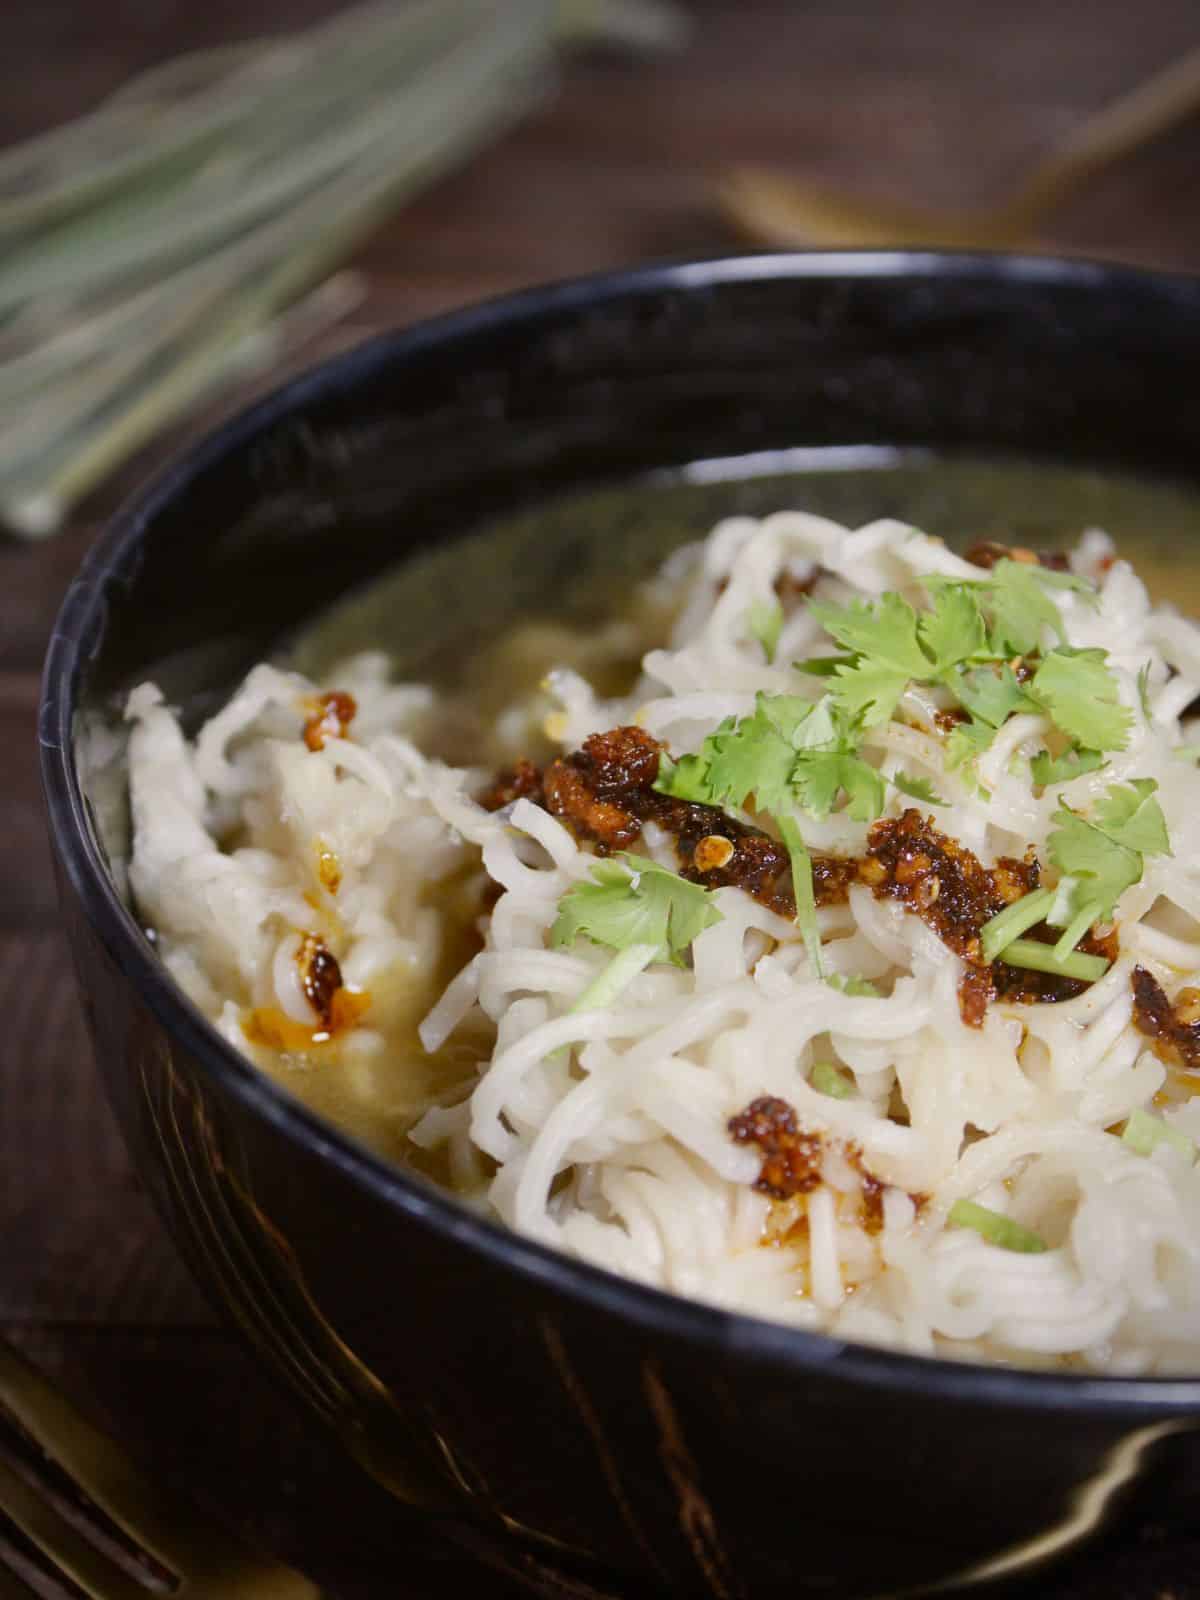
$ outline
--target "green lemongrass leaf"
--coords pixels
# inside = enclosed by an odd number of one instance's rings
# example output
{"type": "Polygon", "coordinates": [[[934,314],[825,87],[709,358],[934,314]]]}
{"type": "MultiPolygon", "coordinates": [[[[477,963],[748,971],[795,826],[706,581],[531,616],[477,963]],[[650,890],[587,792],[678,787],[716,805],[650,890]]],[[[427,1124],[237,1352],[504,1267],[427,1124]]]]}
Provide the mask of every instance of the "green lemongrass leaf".
{"type": "Polygon", "coordinates": [[[1041,1253],[1047,1251],[1047,1246],[1040,1236],[1008,1216],[969,1200],[958,1200],[949,1210],[947,1220],[950,1225],[973,1230],[989,1243],[1007,1250],[1022,1253],[1041,1253]]]}
{"type": "Polygon", "coordinates": [[[560,0],[556,12],[556,26],[569,42],[578,36],[584,43],[596,36],[631,48],[655,51],[678,49],[687,42],[692,30],[691,19],[680,7],[665,0],[560,0]]]}
{"type": "Polygon", "coordinates": [[[836,1099],[846,1099],[853,1098],[856,1092],[854,1083],[834,1064],[826,1060],[814,1062],[809,1078],[810,1084],[817,1092],[836,1099]]]}
{"type": "Polygon", "coordinates": [[[1171,753],[1173,758],[1192,763],[1200,762],[1200,745],[1181,744],[1172,748],[1171,753]]]}
{"type": "Polygon", "coordinates": [[[818,977],[822,976],[819,930],[817,926],[812,861],[796,823],[791,816],[779,816],[778,821],[781,835],[788,851],[792,870],[793,888],[796,910],[795,921],[800,931],[814,974],[818,977]]]}
{"type": "Polygon", "coordinates": [[[784,620],[782,607],[777,598],[770,601],[756,601],[748,609],[745,620],[748,631],[762,645],[767,664],[773,664],[784,620]]]}
{"type": "Polygon", "coordinates": [[[1009,943],[1004,949],[1002,959],[1006,964],[1028,970],[1038,971],[1064,978],[1091,983],[1102,977],[1112,963],[1104,958],[1074,951],[1061,956],[1057,953],[1059,947],[1046,945],[1034,940],[1019,938],[1009,943]]]}
{"type": "Polygon", "coordinates": [[[1039,889],[1023,896],[985,923],[979,932],[985,961],[992,962],[1015,940],[1044,918],[1056,898],[1052,889],[1039,889]]]}
{"type": "Polygon", "coordinates": [[[502,78],[479,88],[467,111],[447,112],[440,123],[436,116],[403,153],[376,152],[362,170],[337,183],[330,194],[319,193],[289,220],[299,245],[264,271],[249,275],[201,334],[168,364],[159,378],[121,398],[85,431],[56,439],[37,462],[0,482],[0,519],[33,536],[53,530],[64,511],[148,438],[242,365],[245,345],[311,283],[321,278],[391,211],[399,198],[424,184],[432,174],[488,136],[523,107],[510,80],[502,78]]]}
{"type": "Polygon", "coordinates": [[[1147,1156],[1164,1143],[1173,1149],[1189,1162],[1194,1161],[1197,1151],[1195,1143],[1185,1134],[1159,1118],[1141,1109],[1135,1109],[1129,1116],[1121,1136],[1123,1142],[1140,1155],[1147,1156]]]}

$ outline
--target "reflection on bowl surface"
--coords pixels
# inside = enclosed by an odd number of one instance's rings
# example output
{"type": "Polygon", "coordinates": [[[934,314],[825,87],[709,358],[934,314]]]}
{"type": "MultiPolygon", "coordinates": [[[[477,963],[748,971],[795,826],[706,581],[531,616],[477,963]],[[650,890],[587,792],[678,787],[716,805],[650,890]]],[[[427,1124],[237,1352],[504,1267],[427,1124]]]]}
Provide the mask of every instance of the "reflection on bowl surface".
{"type": "MultiPolygon", "coordinates": [[[[937,531],[1042,543],[1102,520],[1159,587],[1186,604],[1180,548],[1198,535],[1200,420],[1177,400],[1200,357],[1200,285],[1074,265],[963,256],[767,257],[651,270],[529,294],[381,340],[306,376],[219,431],[170,470],[112,525],[68,596],[48,664],[42,727],[45,778],[67,919],[100,1063],[135,1155],[196,1274],[298,1395],[404,1501],[475,1521],[510,1568],[549,1593],[870,1594],[1033,1567],[1112,1517],[1138,1487],[1196,1467],[1190,1439],[1200,1382],[1082,1378],[919,1360],[754,1321],[623,1282],[496,1228],[331,1126],[232,1051],[172,987],[122,900],[128,833],[116,705],[130,685],[152,678],[194,726],[254,661],[289,647],[302,665],[327,660],[341,637],[389,646],[408,670],[444,676],[486,645],[477,596],[488,593],[491,634],[552,596],[569,609],[581,563],[594,573],[592,597],[728,512],[802,504],[851,522],[898,513],[937,531]]],[[[369,1115],[353,1131],[380,1144],[369,1115]]]]}

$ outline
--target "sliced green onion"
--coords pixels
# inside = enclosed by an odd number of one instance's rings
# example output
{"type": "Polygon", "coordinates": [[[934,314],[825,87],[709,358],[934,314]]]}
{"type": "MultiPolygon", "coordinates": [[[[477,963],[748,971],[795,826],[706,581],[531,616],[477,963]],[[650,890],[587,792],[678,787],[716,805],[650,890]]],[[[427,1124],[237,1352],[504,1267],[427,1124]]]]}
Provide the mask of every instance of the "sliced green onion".
{"type": "Polygon", "coordinates": [[[618,953],[585,988],[570,1009],[571,1013],[602,1008],[609,1005],[641,971],[663,953],[659,944],[634,944],[618,953]]]}
{"type": "Polygon", "coordinates": [[[1031,940],[1017,939],[1006,946],[1003,956],[1004,962],[1013,966],[1086,982],[1094,982],[1104,975],[1111,964],[1106,958],[1076,952],[1060,957],[1056,948],[1031,940]]]}
{"type": "Polygon", "coordinates": [[[976,1232],[988,1242],[1000,1248],[1021,1253],[1044,1253],[1048,1247],[1039,1235],[1007,1216],[969,1200],[958,1200],[948,1212],[948,1222],[954,1226],[968,1228],[976,1232]]]}
{"type": "Polygon", "coordinates": [[[855,1087],[851,1080],[831,1062],[823,1060],[815,1063],[810,1074],[810,1083],[817,1092],[838,1099],[852,1098],[855,1093],[855,1087]]]}
{"type": "Polygon", "coordinates": [[[864,997],[881,998],[881,992],[876,984],[860,976],[847,976],[839,974],[829,974],[825,980],[829,985],[840,992],[852,997],[864,997]]]}
{"type": "Polygon", "coordinates": [[[1147,1156],[1160,1145],[1167,1144],[1190,1162],[1194,1160],[1197,1152],[1195,1143],[1186,1135],[1160,1118],[1138,1108],[1129,1115],[1121,1139],[1138,1155],[1147,1156]]]}
{"type": "Polygon", "coordinates": [[[1008,945],[1043,918],[1055,899],[1054,890],[1040,889],[1027,894],[1005,908],[982,927],[980,935],[985,961],[994,961],[1008,945]]]}
{"type": "MultiPolygon", "coordinates": [[[[618,953],[582,991],[567,1013],[571,1015],[586,1011],[601,1009],[611,1003],[645,967],[664,954],[661,946],[652,944],[635,944],[618,953]]],[[[551,1052],[547,1059],[551,1061],[563,1060],[569,1056],[571,1046],[564,1045],[551,1052]]]]}
{"type": "Polygon", "coordinates": [[[782,607],[777,599],[769,602],[757,601],[750,606],[746,615],[746,625],[750,633],[761,643],[768,664],[773,664],[784,619],[782,607]]]}
{"type": "Polygon", "coordinates": [[[819,933],[816,922],[816,911],[811,858],[796,823],[792,817],[778,818],[781,835],[788,850],[791,863],[796,911],[795,921],[801,932],[804,943],[816,976],[822,977],[819,933]]]}

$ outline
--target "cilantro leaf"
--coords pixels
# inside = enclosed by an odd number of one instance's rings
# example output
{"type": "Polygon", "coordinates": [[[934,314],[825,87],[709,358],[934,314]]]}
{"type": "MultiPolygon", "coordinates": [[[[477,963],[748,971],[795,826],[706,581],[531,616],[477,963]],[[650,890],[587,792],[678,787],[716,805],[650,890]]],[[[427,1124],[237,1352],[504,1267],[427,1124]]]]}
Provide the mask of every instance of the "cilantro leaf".
{"type": "Polygon", "coordinates": [[[946,741],[946,755],[947,765],[950,770],[956,770],[976,758],[991,744],[995,730],[984,722],[972,719],[968,722],[956,724],[946,741]]]}
{"type": "Polygon", "coordinates": [[[1035,711],[1040,709],[1025,693],[1010,666],[1006,663],[999,668],[985,668],[969,674],[957,673],[949,680],[950,687],[963,706],[977,719],[997,730],[1013,713],[1035,711]]]}
{"type": "Polygon", "coordinates": [[[1146,855],[1171,854],[1169,839],[1163,814],[1158,801],[1153,798],[1157,785],[1154,779],[1136,779],[1127,783],[1111,785],[1096,808],[1095,824],[1117,843],[1146,855]]]}
{"type": "Polygon", "coordinates": [[[948,803],[934,791],[931,780],[914,776],[899,770],[890,780],[896,789],[910,798],[932,805],[944,805],[948,803]]]}
{"type": "Polygon", "coordinates": [[[784,620],[782,607],[777,598],[770,601],[756,601],[750,606],[746,615],[746,626],[751,635],[761,643],[768,664],[773,664],[784,620]]]}
{"type": "Polygon", "coordinates": [[[873,821],[883,810],[886,786],[878,771],[856,753],[860,730],[837,705],[832,693],[810,707],[810,715],[793,729],[793,740],[797,753],[790,781],[801,806],[819,819],[828,816],[842,791],[847,794],[849,814],[856,820],[873,821]]]}
{"type": "MultiPolygon", "coordinates": [[[[1109,837],[1107,833],[1060,803],[1054,819],[1057,826],[1048,839],[1048,856],[1072,882],[1070,897],[1070,926],[1074,925],[1084,910],[1090,908],[1091,914],[1080,930],[1079,937],[1093,921],[1111,918],[1121,893],[1141,879],[1142,861],[1138,852],[1109,837]]],[[[1061,907],[1051,913],[1057,926],[1064,926],[1061,907]]]]}
{"type": "Polygon", "coordinates": [[[1031,770],[1034,783],[1043,788],[1068,781],[1097,769],[1105,764],[1105,758],[1101,752],[1085,749],[1073,745],[1057,758],[1052,758],[1047,751],[1040,752],[1031,759],[1031,770]]]}
{"type": "Polygon", "coordinates": [[[1022,656],[1039,650],[1043,633],[1048,629],[1061,642],[1065,642],[1066,633],[1058,607],[1047,591],[1056,587],[1092,595],[1092,588],[1085,580],[1032,563],[1002,559],[994,565],[990,578],[979,586],[984,592],[984,603],[991,614],[990,643],[995,654],[1001,657],[1022,656]]]}
{"type": "Polygon", "coordinates": [[[874,605],[855,600],[844,608],[809,600],[810,611],[839,644],[856,655],[868,657],[876,664],[908,678],[927,676],[931,664],[918,642],[918,617],[913,608],[897,593],[889,590],[874,605]]]}
{"type": "Polygon", "coordinates": [[[1171,854],[1164,816],[1154,794],[1157,784],[1151,779],[1141,779],[1125,784],[1112,784],[1096,808],[1094,820],[1088,821],[1060,803],[1054,819],[1058,827],[1048,836],[1048,855],[1065,875],[1058,888],[1055,904],[1045,920],[1066,929],[1054,950],[1059,955],[1069,952],[1092,924],[1112,917],[1121,894],[1142,879],[1145,854],[1171,854]]]}
{"type": "Polygon", "coordinates": [[[682,965],[682,954],[703,929],[722,919],[709,892],[645,858],[623,853],[619,859],[600,861],[591,870],[589,879],[579,881],[562,896],[550,939],[555,948],[569,944],[581,935],[595,942],[620,951],[634,945],[656,946],[660,959],[669,958],[682,965]]]}
{"type": "MultiPolygon", "coordinates": [[[[731,727],[725,725],[705,741],[701,751],[707,760],[707,777],[713,803],[742,806],[750,794],[754,794],[756,806],[776,813],[790,808],[792,801],[790,781],[795,755],[793,745],[776,724],[765,707],[769,697],[759,694],[754,715],[739,720],[731,727]]],[[[800,702],[810,709],[810,703],[800,702]]]]}
{"type": "Polygon", "coordinates": [[[890,720],[898,702],[910,682],[911,675],[886,665],[863,658],[853,665],[838,667],[834,691],[840,704],[848,716],[861,719],[864,727],[881,725],[890,720]]]}
{"type": "Polygon", "coordinates": [[[933,609],[919,617],[918,636],[931,661],[924,676],[940,675],[950,668],[983,652],[987,644],[984,624],[975,592],[965,584],[952,584],[940,588],[935,592],[933,609]]]}
{"type": "Polygon", "coordinates": [[[829,815],[842,791],[847,795],[849,816],[858,821],[872,821],[882,813],[885,801],[885,783],[878,771],[860,757],[837,752],[808,752],[797,761],[792,778],[801,806],[815,817],[822,819],[829,815]]]}
{"type": "Polygon", "coordinates": [[[652,786],[657,792],[692,803],[711,804],[713,799],[707,756],[702,754],[685,755],[676,760],[664,753],[660,758],[658,775],[652,786]]]}
{"type": "Polygon", "coordinates": [[[833,654],[806,658],[792,663],[794,669],[804,674],[819,677],[830,677],[835,675],[839,667],[853,665],[856,659],[853,655],[842,655],[833,654]]]}
{"type": "Polygon", "coordinates": [[[1106,652],[1097,648],[1076,649],[1065,646],[1051,651],[1040,664],[1029,687],[1029,693],[1051,716],[1058,727],[1074,741],[1090,750],[1105,751],[1125,748],[1133,715],[1119,700],[1116,681],[1105,663],[1106,652]]]}

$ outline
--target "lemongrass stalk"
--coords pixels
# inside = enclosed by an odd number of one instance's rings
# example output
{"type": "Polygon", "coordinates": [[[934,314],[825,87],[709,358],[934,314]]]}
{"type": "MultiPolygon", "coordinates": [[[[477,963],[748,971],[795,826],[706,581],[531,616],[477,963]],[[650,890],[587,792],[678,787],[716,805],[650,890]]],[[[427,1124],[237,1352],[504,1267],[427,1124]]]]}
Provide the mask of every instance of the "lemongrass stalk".
{"type": "Polygon", "coordinates": [[[54,531],[55,521],[122,460],[212,387],[226,367],[231,350],[272,318],[283,305],[345,257],[395,204],[397,198],[428,180],[430,174],[462,153],[464,144],[481,141],[507,118],[516,118],[525,107],[513,94],[517,85],[506,73],[494,84],[477,83],[470,124],[447,115],[447,127],[429,126],[423,159],[400,171],[394,158],[376,158],[386,170],[369,172],[344,212],[325,231],[232,298],[228,310],[200,341],[113,416],[103,419],[86,435],[57,442],[32,470],[0,480],[0,520],[30,538],[54,531]]]}
{"type": "MultiPolygon", "coordinates": [[[[373,137],[355,140],[361,154],[314,187],[306,200],[228,241],[224,248],[125,299],[90,297],[77,328],[54,345],[43,371],[74,371],[74,352],[102,349],[105,331],[136,326],[135,308],[153,313],[137,331],[148,332],[135,359],[103,365],[102,382],[90,371],[77,373],[50,407],[51,429],[38,459],[0,481],[0,510],[27,533],[47,532],[65,509],[133,449],[257,352],[273,348],[272,318],[348,253],[399,200],[412,193],[524,111],[539,73],[552,61],[553,0],[522,0],[497,20],[489,7],[459,7],[457,17],[487,15],[488,24],[447,49],[445,33],[425,40],[440,58],[404,102],[405,117],[364,118],[373,137]],[[95,411],[81,428],[81,417],[94,402],[95,411]],[[193,329],[178,349],[177,334],[193,329]]],[[[599,13],[644,11],[655,29],[671,8],[630,3],[590,8],[599,13]]],[[[36,355],[0,369],[16,388],[38,371],[36,355]]],[[[634,40],[625,26],[625,42],[652,42],[648,34],[634,40]]],[[[386,6],[361,8],[384,19],[386,6]]]]}
{"type": "Polygon", "coordinates": [[[680,7],[665,0],[559,0],[557,25],[564,40],[570,43],[602,38],[637,49],[666,50],[679,48],[686,43],[691,31],[690,20],[680,7]]]}
{"type": "MultiPolygon", "coordinates": [[[[409,94],[389,94],[340,126],[322,120],[322,136],[268,164],[256,176],[247,169],[248,145],[206,184],[185,185],[182,191],[159,175],[135,196],[83,216],[48,235],[10,252],[0,264],[0,313],[40,295],[81,291],[225,240],[264,217],[278,211],[347,166],[379,140],[431,113],[438,97],[470,86],[474,54],[486,57],[511,39],[541,57],[545,45],[521,6],[504,7],[493,24],[455,37],[442,63],[425,70],[409,94]]],[[[412,50],[410,37],[391,44],[397,54],[412,50]]],[[[276,127],[272,136],[287,147],[283,132],[276,127]]]]}
{"type": "Polygon", "coordinates": [[[218,139],[252,118],[277,115],[284,97],[293,93],[297,76],[325,82],[348,55],[352,73],[378,52],[380,30],[418,38],[430,23],[440,24],[447,0],[425,0],[399,8],[373,1],[336,16],[330,23],[298,35],[281,35],[199,52],[156,67],[126,85],[89,116],[0,155],[0,233],[43,227],[190,155],[198,157],[218,139]],[[172,104],[190,77],[199,78],[202,85],[172,104]],[[216,79],[207,89],[202,84],[211,73],[216,79]],[[46,182],[58,169],[59,182],[46,182]]]}

